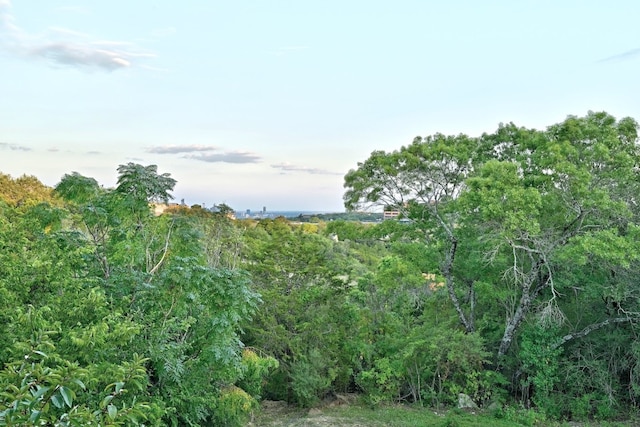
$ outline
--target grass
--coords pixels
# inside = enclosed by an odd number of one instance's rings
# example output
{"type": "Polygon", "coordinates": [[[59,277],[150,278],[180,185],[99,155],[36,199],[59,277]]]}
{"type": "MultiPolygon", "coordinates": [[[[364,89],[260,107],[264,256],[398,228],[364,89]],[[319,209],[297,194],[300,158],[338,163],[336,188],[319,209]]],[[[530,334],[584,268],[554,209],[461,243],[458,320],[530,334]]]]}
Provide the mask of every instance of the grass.
{"type": "Polygon", "coordinates": [[[443,412],[436,411],[425,408],[415,408],[403,406],[388,406],[375,409],[359,406],[337,407],[332,411],[338,418],[358,420],[364,425],[371,426],[402,427],[431,426],[446,427],[478,427],[483,426],[506,427],[523,426],[519,423],[496,418],[488,414],[477,414],[454,410],[443,412]]]}
{"type": "Polygon", "coordinates": [[[353,427],[416,427],[423,426],[446,427],[525,427],[529,426],[560,427],[620,427],[640,424],[626,422],[622,423],[572,423],[547,421],[543,415],[534,411],[510,408],[500,411],[500,417],[487,413],[472,413],[454,409],[446,411],[435,411],[431,409],[399,405],[382,406],[374,409],[358,404],[349,404],[319,409],[303,410],[283,405],[276,407],[264,407],[249,426],[256,427],[330,427],[336,426],[353,427]]]}

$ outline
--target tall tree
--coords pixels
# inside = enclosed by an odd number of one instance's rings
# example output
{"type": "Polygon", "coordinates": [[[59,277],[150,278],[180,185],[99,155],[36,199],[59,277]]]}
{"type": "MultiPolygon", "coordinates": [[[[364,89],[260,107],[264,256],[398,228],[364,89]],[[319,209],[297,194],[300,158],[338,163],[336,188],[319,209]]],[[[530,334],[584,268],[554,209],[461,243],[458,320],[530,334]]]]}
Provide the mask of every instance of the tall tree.
{"type": "Polygon", "coordinates": [[[133,200],[142,201],[149,203],[154,202],[162,202],[166,203],[174,197],[170,193],[176,184],[176,180],[172,178],[169,173],[158,174],[157,165],[151,165],[145,166],[131,162],[125,165],[121,165],[117,168],[119,174],[116,191],[120,193],[129,195],[133,200]]]}
{"type": "Polygon", "coordinates": [[[203,238],[204,220],[178,210],[157,216],[152,215],[150,203],[168,200],[175,181],[166,174],[158,175],[156,167],[130,164],[119,166],[118,188],[112,190],[99,188],[95,180],[76,174],[66,175],[55,190],[65,197],[74,213],[74,225],[94,253],[89,274],[94,274],[113,309],[126,314],[139,328],[139,338],[129,345],[128,352],[146,355],[144,364],[148,378],[147,391],[154,400],[169,409],[162,416],[166,424],[185,425],[220,424],[222,419],[232,420],[251,408],[252,396],[232,386],[242,378],[241,343],[238,336],[238,323],[250,315],[259,300],[258,295],[250,290],[248,276],[241,271],[209,262],[203,238]],[[242,410],[232,404],[241,404],[242,410]]]}
{"type": "Polygon", "coordinates": [[[471,332],[475,331],[473,287],[469,289],[471,306],[469,311],[465,311],[456,291],[456,278],[453,270],[460,238],[456,225],[459,220],[459,214],[456,209],[458,197],[465,188],[465,180],[473,171],[474,161],[478,156],[477,141],[464,135],[451,136],[437,135],[425,138],[417,137],[411,144],[391,153],[376,151],[364,162],[358,164],[358,168],[350,171],[345,177],[346,192],[344,198],[347,209],[354,210],[364,206],[394,207],[402,211],[404,216],[422,223],[427,241],[437,239],[443,250],[443,256],[441,267],[452,302],[466,331],[471,332]]]}
{"type": "MultiPolygon", "coordinates": [[[[355,209],[364,204],[393,205],[403,210],[405,215],[422,224],[426,242],[441,251],[441,272],[445,278],[450,299],[465,330],[471,332],[477,330],[477,319],[488,313],[478,313],[479,307],[478,287],[499,297],[504,310],[502,331],[494,347],[498,362],[508,352],[524,320],[532,316],[545,321],[562,323],[565,316],[558,302],[564,290],[559,288],[558,275],[562,267],[561,254],[581,252],[586,256],[619,254],[627,265],[635,261],[635,251],[622,252],[621,248],[635,248],[636,196],[640,158],[637,141],[637,123],[628,118],[617,121],[607,113],[590,113],[584,118],[572,117],[543,131],[529,130],[511,124],[501,125],[495,133],[472,139],[463,135],[416,138],[412,144],[392,153],[376,152],[345,176],[345,207],[355,209]],[[600,247],[588,246],[584,242],[600,242],[600,247]]],[[[638,321],[632,308],[627,308],[625,321],[638,321]]],[[[637,304],[637,300],[626,299],[627,303],[637,304]]],[[[596,324],[605,326],[612,321],[596,324]]],[[[580,333],[566,336],[580,337],[580,333]]]]}

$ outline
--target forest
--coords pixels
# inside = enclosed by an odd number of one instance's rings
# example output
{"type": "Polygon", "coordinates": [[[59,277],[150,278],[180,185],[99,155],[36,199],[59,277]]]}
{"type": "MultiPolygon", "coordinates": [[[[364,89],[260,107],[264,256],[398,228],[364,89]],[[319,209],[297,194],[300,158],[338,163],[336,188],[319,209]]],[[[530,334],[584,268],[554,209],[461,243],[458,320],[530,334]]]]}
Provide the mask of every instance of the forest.
{"type": "Polygon", "coordinates": [[[356,393],[364,404],[375,408],[390,403],[430,408],[455,408],[461,392],[499,418],[513,408],[536,412],[551,420],[618,420],[636,416],[640,402],[640,340],[636,339],[640,314],[640,151],[637,122],[631,118],[617,119],[604,112],[590,112],[584,117],[571,116],[540,131],[508,123],[478,137],[437,134],[416,139],[392,152],[375,151],[344,176],[344,203],[348,212],[369,212],[391,206],[401,211],[400,220],[368,222],[330,218],[302,223],[281,218],[239,220],[198,207],[175,206],[156,216],[152,205],[170,201],[176,180],[153,165],[125,164],[117,167],[117,187],[104,189],[95,179],[70,171],[51,189],[33,176],[13,177],[0,173],[0,426],[54,425],[243,426],[266,398],[307,408],[343,393],[356,393]]]}

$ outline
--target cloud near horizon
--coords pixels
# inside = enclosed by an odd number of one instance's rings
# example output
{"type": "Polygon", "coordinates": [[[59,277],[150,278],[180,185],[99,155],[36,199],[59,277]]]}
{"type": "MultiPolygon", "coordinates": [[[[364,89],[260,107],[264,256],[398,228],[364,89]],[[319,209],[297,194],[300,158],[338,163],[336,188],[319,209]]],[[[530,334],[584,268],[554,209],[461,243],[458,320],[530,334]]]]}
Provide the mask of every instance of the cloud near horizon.
{"type": "Polygon", "coordinates": [[[197,152],[202,152],[215,151],[219,150],[219,147],[208,145],[167,145],[165,146],[152,146],[146,148],[146,152],[150,153],[161,154],[175,154],[197,152]]]}
{"type": "Polygon", "coordinates": [[[112,71],[131,67],[144,58],[154,57],[154,54],[137,51],[131,43],[95,40],[89,35],[79,33],[68,29],[51,27],[42,35],[28,34],[15,23],[15,19],[11,13],[11,2],[7,0],[0,0],[0,51],[4,51],[24,59],[43,60],[53,65],[76,67],[82,69],[90,69],[106,71],[112,71]]]}
{"type": "Polygon", "coordinates": [[[271,167],[277,169],[281,170],[283,172],[301,172],[316,175],[343,175],[342,173],[334,172],[323,169],[307,167],[294,165],[287,163],[281,163],[279,164],[272,164],[271,167]]]}
{"type": "Polygon", "coordinates": [[[158,154],[171,154],[198,153],[196,154],[187,154],[181,157],[188,159],[197,160],[212,163],[231,163],[235,164],[258,163],[261,161],[261,157],[255,153],[244,151],[234,151],[218,152],[221,148],[211,145],[169,145],[165,146],[154,146],[146,148],[146,152],[158,154]]]}
{"type": "Polygon", "coordinates": [[[239,151],[235,151],[231,152],[215,153],[192,155],[183,156],[186,158],[212,163],[230,163],[237,164],[258,163],[261,161],[261,157],[254,153],[239,151]]]}
{"type": "Polygon", "coordinates": [[[13,144],[6,143],[2,142],[4,143],[0,143],[0,149],[4,150],[19,151],[31,151],[31,148],[29,147],[13,144]]]}

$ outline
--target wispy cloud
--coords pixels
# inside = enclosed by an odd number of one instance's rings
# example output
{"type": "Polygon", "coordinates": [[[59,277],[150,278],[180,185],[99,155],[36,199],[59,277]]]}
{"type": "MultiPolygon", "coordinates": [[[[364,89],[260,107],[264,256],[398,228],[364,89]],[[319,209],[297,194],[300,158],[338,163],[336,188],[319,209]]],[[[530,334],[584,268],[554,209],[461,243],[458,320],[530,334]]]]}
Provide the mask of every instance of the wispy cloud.
{"type": "Polygon", "coordinates": [[[146,58],[155,57],[150,53],[139,51],[133,44],[125,42],[117,42],[97,39],[89,35],[62,28],[50,27],[42,34],[29,34],[17,25],[14,17],[11,13],[11,0],[0,0],[0,50],[24,59],[43,60],[53,65],[73,67],[90,70],[113,71],[134,66],[146,58]]]}
{"type": "Polygon", "coordinates": [[[168,145],[164,146],[157,146],[147,147],[145,151],[149,153],[162,154],[174,154],[195,153],[197,154],[187,154],[181,157],[188,159],[197,160],[212,163],[232,163],[236,164],[257,163],[261,162],[261,157],[255,153],[244,151],[223,151],[218,147],[210,145],[168,145]]]}
{"type": "Polygon", "coordinates": [[[281,170],[283,172],[299,172],[317,175],[342,175],[342,173],[333,172],[328,170],[295,165],[288,163],[282,163],[278,164],[272,164],[271,167],[277,169],[281,170]]]}
{"type": "Polygon", "coordinates": [[[215,151],[219,149],[218,147],[207,145],[167,145],[165,146],[154,146],[146,148],[146,152],[150,153],[163,154],[177,154],[181,153],[204,152],[215,151]]]}
{"type": "Polygon", "coordinates": [[[218,162],[227,163],[239,164],[254,163],[258,163],[261,161],[261,157],[254,153],[241,151],[233,151],[231,152],[215,153],[192,155],[185,156],[185,158],[193,159],[213,163],[220,163],[218,162]]]}
{"type": "Polygon", "coordinates": [[[43,59],[55,64],[62,65],[80,67],[85,67],[110,71],[130,67],[135,60],[149,55],[139,54],[134,54],[124,49],[113,46],[109,46],[99,43],[88,43],[86,44],[66,41],[64,42],[49,42],[28,48],[25,52],[28,57],[43,59]]]}
{"type": "Polygon", "coordinates": [[[22,151],[31,151],[31,148],[29,147],[13,144],[6,143],[2,142],[4,143],[0,143],[0,148],[1,150],[22,151]]]}
{"type": "Polygon", "coordinates": [[[605,58],[601,59],[597,62],[601,63],[608,62],[621,61],[634,59],[640,57],[640,48],[636,48],[605,58]]]}

